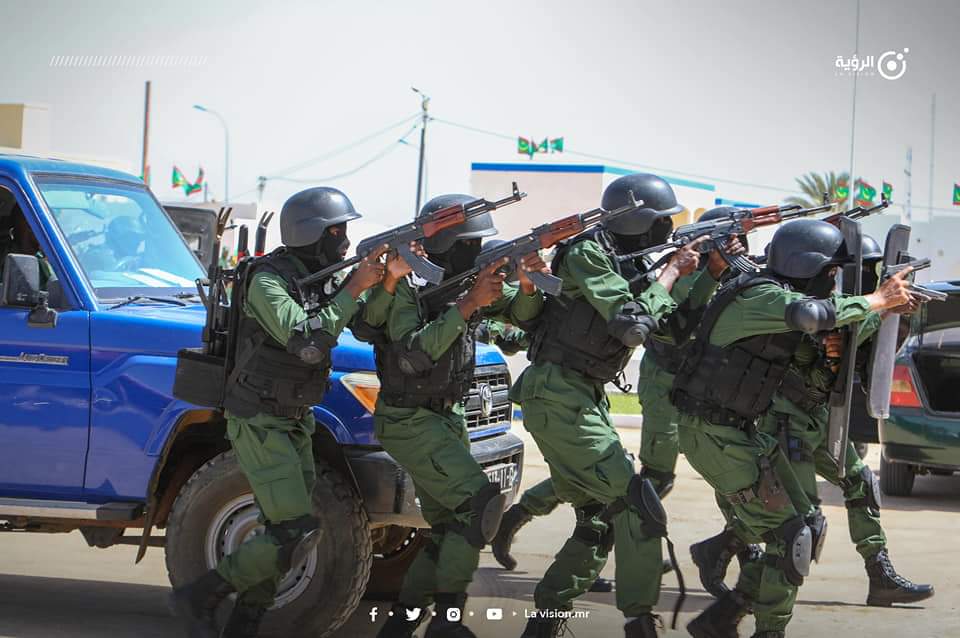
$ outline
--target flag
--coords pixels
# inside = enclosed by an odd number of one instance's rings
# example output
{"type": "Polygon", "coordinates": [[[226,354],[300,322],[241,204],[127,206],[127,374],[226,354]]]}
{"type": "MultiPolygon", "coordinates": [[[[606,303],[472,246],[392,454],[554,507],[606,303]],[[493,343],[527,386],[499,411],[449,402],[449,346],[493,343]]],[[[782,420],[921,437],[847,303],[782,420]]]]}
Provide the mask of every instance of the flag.
{"type": "Polygon", "coordinates": [[[198,176],[194,184],[198,186],[202,184],[203,182],[205,173],[202,167],[199,167],[198,174],[198,176]]]}
{"type": "Polygon", "coordinates": [[[837,184],[835,190],[834,197],[835,201],[842,203],[846,201],[849,196],[849,188],[848,184],[846,180],[840,180],[837,184]]]}
{"type": "Polygon", "coordinates": [[[882,190],[883,198],[888,200],[892,200],[892,195],[893,189],[893,185],[883,180],[882,185],[882,190]]]}
{"type": "Polygon", "coordinates": [[[864,180],[857,180],[856,184],[857,189],[855,197],[855,206],[864,206],[864,207],[872,205],[876,194],[876,189],[864,180]]]}
{"type": "Polygon", "coordinates": [[[550,146],[551,152],[558,152],[562,153],[563,151],[564,139],[565,138],[561,137],[550,140],[550,146]]]}
{"type": "Polygon", "coordinates": [[[182,173],[177,166],[174,165],[172,175],[172,182],[171,187],[174,188],[182,187],[188,183],[182,173]]]}
{"type": "Polygon", "coordinates": [[[522,137],[518,137],[518,143],[517,152],[520,154],[528,154],[531,158],[536,151],[530,140],[526,138],[522,137]]]}
{"type": "Polygon", "coordinates": [[[960,206],[960,184],[955,183],[953,193],[953,205],[960,206]]]}
{"type": "Polygon", "coordinates": [[[197,192],[202,191],[202,185],[198,183],[194,184],[184,184],[184,191],[187,196],[190,196],[197,192]]]}

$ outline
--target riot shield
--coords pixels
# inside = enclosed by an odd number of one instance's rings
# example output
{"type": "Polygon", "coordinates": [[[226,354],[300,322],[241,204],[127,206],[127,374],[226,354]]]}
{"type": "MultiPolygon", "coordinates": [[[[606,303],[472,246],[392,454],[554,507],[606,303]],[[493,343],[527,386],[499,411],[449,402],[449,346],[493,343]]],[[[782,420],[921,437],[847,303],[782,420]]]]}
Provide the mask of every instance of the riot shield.
{"type": "MultiPolygon", "coordinates": [[[[849,441],[850,417],[850,409],[854,387],[857,338],[859,322],[843,327],[843,356],[835,382],[829,396],[829,409],[827,446],[829,454],[837,465],[840,479],[845,476],[845,459],[849,441]]],[[[842,268],[838,277],[839,289],[846,294],[859,295],[861,290],[862,270],[862,233],[860,223],[843,216],[839,224],[852,262],[842,268]]]]}
{"type": "MultiPolygon", "coordinates": [[[[891,313],[882,322],[879,329],[872,339],[872,348],[868,364],[869,376],[867,411],[871,417],[880,419],[889,417],[889,407],[892,378],[897,347],[897,340],[900,316],[891,313]]],[[[910,260],[908,253],[911,228],[908,226],[897,224],[890,228],[886,238],[883,260],[883,268],[885,272],[890,267],[910,260]]]]}

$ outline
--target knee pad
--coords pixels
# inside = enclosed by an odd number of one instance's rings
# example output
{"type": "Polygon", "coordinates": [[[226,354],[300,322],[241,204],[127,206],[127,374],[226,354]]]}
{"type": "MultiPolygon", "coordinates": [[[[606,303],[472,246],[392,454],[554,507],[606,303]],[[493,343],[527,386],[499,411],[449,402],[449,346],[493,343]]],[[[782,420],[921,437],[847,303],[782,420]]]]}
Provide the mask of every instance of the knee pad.
{"type": "Polygon", "coordinates": [[[470,513],[470,524],[451,526],[450,529],[459,533],[473,546],[481,549],[495,537],[502,519],[506,503],[506,496],[502,493],[499,485],[494,483],[488,483],[473,496],[458,507],[457,513],[470,513]]]}
{"type": "Polygon", "coordinates": [[[313,516],[308,515],[279,523],[268,522],[266,526],[266,532],[279,547],[278,566],[283,573],[289,571],[291,567],[300,563],[317,545],[322,537],[322,532],[319,528],[319,519],[313,516]]]}
{"type": "Polygon", "coordinates": [[[657,489],[658,495],[661,500],[667,496],[673,488],[676,475],[672,472],[665,472],[642,466],[640,474],[641,478],[655,481],[659,486],[657,489]]]}
{"type": "Polygon", "coordinates": [[[649,537],[665,537],[667,533],[667,516],[657,491],[650,480],[635,473],[628,484],[626,496],[616,500],[607,507],[602,517],[610,525],[613,517],[628,506],[632,506],[641,515],[643,533],[649,537]]]}
{"type": "Polygon", "coordinates": [[[783,558],[768,556],[766,562],[781,569],[790,583],[798,587],[802,585],[805,577],[809,575],[810,565],[813,555],[813,535],[803,518],[797,517],[788,521],[772,533],[784,542],[784,554],[783,558]]]}
{"type": "Polygon", "coordinates": [[[881,505],[881,495],[879,482],[875,473],[868,467],[864,466],[858,475],[851,477],[851,486],[856,482],[864,484],[864,497],[855,499],[846,500],[846,507],[849,509],[866,506],[874,516],[879,516],[881,505]]]}
{"type": "Polygon", "coordinates": [[[827,520],[823,515],[821,509],[818,507],[813,514],[805,519],[807,525],[811,532],[812,538],[812,560],[818,563],[822,552],[826,537],[828,528],[827,520]]]}

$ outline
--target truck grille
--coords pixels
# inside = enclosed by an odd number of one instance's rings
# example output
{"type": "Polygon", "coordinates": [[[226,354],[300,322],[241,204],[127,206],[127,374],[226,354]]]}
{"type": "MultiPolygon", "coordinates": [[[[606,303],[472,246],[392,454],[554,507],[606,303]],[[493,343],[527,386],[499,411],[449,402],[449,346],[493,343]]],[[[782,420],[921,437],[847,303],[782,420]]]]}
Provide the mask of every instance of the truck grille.
{"type": "Polygon", "coordinates": [[[486,427],[511,420],[512,405],[508,397],[511,379],[507,365],[499,365],[477,366],[474,376],[465,404],[465,413],[468,430],[472,430],[486,427]],[[489,387],[492,400],[492,407],[488,415],[483,415],[481,407],[481,389],[484,385],[489,387]]]}

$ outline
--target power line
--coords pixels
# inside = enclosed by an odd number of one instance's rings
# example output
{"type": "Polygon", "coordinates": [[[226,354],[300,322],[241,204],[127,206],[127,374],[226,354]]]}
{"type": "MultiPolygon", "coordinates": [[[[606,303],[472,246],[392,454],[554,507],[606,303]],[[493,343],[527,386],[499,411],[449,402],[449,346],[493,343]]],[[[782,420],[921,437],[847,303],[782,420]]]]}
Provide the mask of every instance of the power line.
{"type": "Polygon", "coordinates": [[[353,169],[335,175],[319,178],[299,178],[277,177],[271,179],[278,181],[307,184],[328,182],[343,178],[354,174],[364,169],[383,158],[400,146],[406,144],[405,138],[417,129],[419,125],[414,125],[399,139],[392,142],[372,157],[353,169]]]}
{"type": "MultiPolygon", "coordinates": [[[[644,164],[595,154],[564,149],[565,154],[577,156],[601,161],[630,166],[666,173],[686,176],[718,182],[795,194],[801,194],[797,190],[762,184],[733,180],[644,164]]],[[[515,141],[517,137],[439,118],[430,118],[434,121],[454,127],[505,140],[515,141]]]]}

